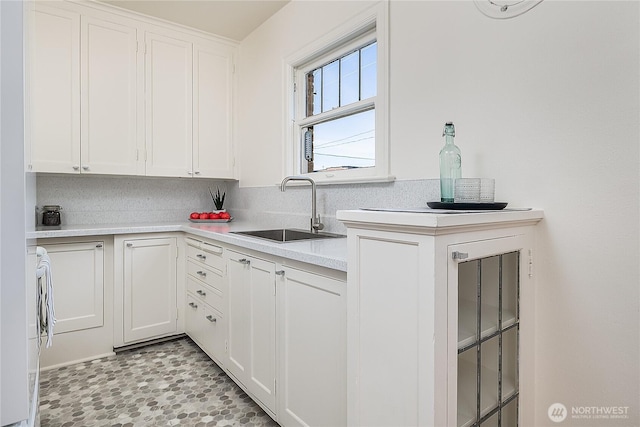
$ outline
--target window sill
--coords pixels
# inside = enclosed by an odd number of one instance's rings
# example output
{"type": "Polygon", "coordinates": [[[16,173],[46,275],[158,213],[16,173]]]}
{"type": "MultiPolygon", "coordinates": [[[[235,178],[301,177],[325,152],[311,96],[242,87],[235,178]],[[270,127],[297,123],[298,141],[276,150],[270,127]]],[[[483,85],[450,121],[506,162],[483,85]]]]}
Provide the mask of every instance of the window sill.
{"type": "MultiPolygon", "coordinates": [[[[390,182],[394,182],[397,178],[392,175],[381,176],[377,177],[356,177],[352,178],[338,177],[328,177],[310,176],[308,174],[295,175],[298,176],[303,176],[312,178],[318,186],[325,185],[338,185],[361,184],[372,184],[390,182]]],[[[310,185],[310,182],[300,181],[290,182],[286,185],[301,186],[310,185]]],[[[280,183],[275,184],[279,187],[280,183]]],[[[320,173],[325,175],[328,173],[320,173]]]]}

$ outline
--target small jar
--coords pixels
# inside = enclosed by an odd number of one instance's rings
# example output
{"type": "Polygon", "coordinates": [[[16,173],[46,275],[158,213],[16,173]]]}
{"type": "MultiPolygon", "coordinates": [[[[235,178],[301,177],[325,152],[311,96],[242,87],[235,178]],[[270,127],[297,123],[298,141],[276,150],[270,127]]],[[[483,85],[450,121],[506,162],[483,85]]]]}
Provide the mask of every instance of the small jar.
{"type": "Polygon", "coordinates": [[[42,226],[57,226],[61,225],[61,218],[60,211],[62,208],[58,205],[47,205],[43,207],[42,220],[42,226]]]}

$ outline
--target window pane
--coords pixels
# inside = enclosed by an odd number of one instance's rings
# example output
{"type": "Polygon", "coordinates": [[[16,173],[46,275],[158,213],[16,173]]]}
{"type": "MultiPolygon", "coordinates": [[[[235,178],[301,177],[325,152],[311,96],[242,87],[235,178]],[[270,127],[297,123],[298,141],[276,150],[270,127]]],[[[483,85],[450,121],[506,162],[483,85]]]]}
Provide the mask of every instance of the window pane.
{"type": "Polygon", "coordinates": [[[375,96],[377,92],[376,88],[377,74],[376,70],[377,56],[377,43],[374,43],[361,49],[361,98],[363,100],[375,96]]]}
{"type": "Polygon", "coordinates": [[[328,111],[339,106],[339,62],[337,60],[322,67],[323,76],[322,95],[322,112],[328,111]]]}
{"type": "Polygon", "coordinates": [[[369,110],[349,116],[333,120],[313,126],[314,171],[345,169],[354,168],[371,167],[375,166],[375,110],[369,110]]]}
{"type": "Polygon", "coordinates": [[[342,106],[359,101],[359,51],[356,51],[340,59],[341,64],[340,67],[340,105],[342,106]]]}
{"type": "Polygon", "coordinates": [[[307,84],[309,85],[307,95],[307,110],[305,114],[306,116],[318,114],[322,112],[322,71],[320,68],[315,70],[308,74],[307,79],[307,84]],[[309,105],[309,102],[312,102],[312,105],[309,105]]]}

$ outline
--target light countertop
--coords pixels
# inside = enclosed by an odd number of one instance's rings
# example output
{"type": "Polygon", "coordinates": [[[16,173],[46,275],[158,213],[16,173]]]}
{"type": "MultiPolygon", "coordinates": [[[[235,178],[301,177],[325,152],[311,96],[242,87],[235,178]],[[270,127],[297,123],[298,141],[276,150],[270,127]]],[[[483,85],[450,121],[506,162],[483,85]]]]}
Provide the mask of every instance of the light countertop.
{"type": "Polygon", "coordinates": [[[234,220],[228,223],[193,223],[186,221],[181,221],[166,223],[105,224],[95,225],[64,225],[56,227],[38,227],[36,231],[26,233],[26,237],[38,239],[127,234],[173,232],[181,232],[253,250],[280,257],[341,271],[347,271],[347,247],[346,238],[338,238],[300,241],[281,243],[231,233],[230,232],[280,228],[271,224],[260,224],[255,222],[234,220]]]}

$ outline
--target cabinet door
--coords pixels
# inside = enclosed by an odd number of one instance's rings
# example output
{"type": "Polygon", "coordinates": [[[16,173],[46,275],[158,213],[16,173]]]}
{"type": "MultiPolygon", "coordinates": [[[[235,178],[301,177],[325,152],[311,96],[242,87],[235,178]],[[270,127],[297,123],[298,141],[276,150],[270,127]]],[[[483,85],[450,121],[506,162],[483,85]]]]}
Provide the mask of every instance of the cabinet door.
{"type": "Polygon", "coordinates": [[[232,88],[232,77],[233,57],[229,49],[219,48],[212,46],[194,45],[194,83],[193,100],[194,104],[193,119],[193,171],[195,177],[233,178],[233,155],[231,134],[232,88]]]}
{"type": "Polygon", "coordinates": [[[30,72],[31,116],[31,159],[34,172],[80,173],[80,167],[80,15],[76,13],[60,10],[38,4],[33,15],[31,66],[30,72]]]}
{"type": "Polygon", "coordinates": [[[192,43],[152,33],[145,33],[146,54],[145,58],[146,112],[146,175],[183,177],[192,176],[192,43]]]}
{"type": "Polygon", "coordinates": [[[279,364],[279,393],[278,422],[284,426],[346,426],[346,420],[346,282],[291,268],[285,267],[278,283],[277,297],[279,364]]]}
{"type": "Polygon", "coordinates": [[[123,270],[124,278],[123,282],[124,288],[124,343],[130,343],[177,332],[177,280],[176,276],[177,256],[176,238],[161,238],[157,239],[124,240],[124,265],[123,270]]]}
{"type": "Polygon", "coordinates": [[[449,322],[450,327],[448,341],[449,365],[448,410],[449,424],[458,426],[491,425],[494,417],[480,423],[480,419],[495,411],[502,419],[502,425],[516,426],[520,424],[514,415],[520,412],[517,408],[524,408],[523,399],[530,399],[520,381],[519,372],[532,372],[532,364],[528,355],[531,351],[522,351],[522,346],[532,341],[533,337],[529,332],[532,312],[528,307],[533,297],[528,275],[528,251],[531,247],[524,235],[506,238],[452,245],[448,249],[448,269],[447,273],[449,304],[449,322]]]}
{"type": "Polygon", "coordinates": [[[44,246],[51,259],[54,293],[55,315],[57,320],[54,330],[56,334],[103,326],[104,302],[104,263],[103,242],[96,241],[84,243],[69,243],[49,245],[44,246]]]}
{"type": "Polygon", "coordinates": [[[228,273],[229,288],[228,339],[228,370],[234,376],[266,407],[275,412],[275,264],[238,253],[229,250],[228,273]]]}
{"type": "Polygon", "coordinates": [[[134,175],[143,173],[143,159],[138,160],[137,127],[137,116],[136,112],[138,63],[137,58],[137,29],[90,17],[83,16],[81,32],[81,86],[82,92],[81,113],[81,167],[83,173],[118,174],[134,175]]]}

